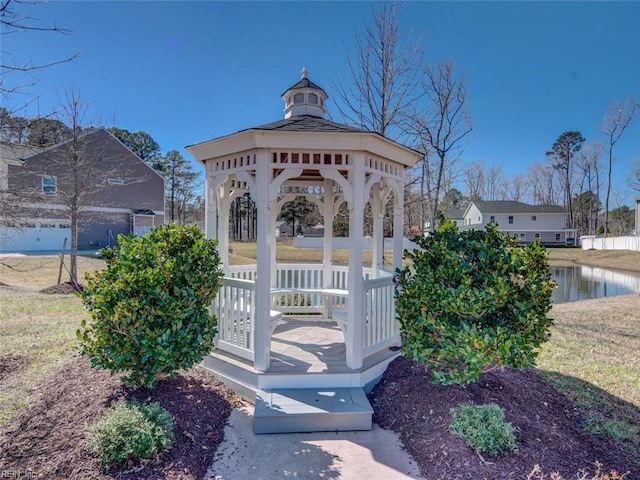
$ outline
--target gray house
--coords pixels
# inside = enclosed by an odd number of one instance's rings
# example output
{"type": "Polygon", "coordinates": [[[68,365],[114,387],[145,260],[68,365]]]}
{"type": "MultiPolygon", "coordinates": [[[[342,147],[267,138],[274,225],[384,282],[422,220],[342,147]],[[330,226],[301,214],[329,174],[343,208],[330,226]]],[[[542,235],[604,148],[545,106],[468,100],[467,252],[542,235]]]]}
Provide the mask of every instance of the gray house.
{"type": "Polygon", "coordinates": [[[555,205],[531,205],[514,201],[476,201],[470,203],[464,212],[461,230],[484,229],[488,223],[497,223],[499,230],[507,232],[524,243],[531,243],[539,239],[544,245],[556,245],[575,244],[577,229],[568,228],[566,218],[566,212],[563,207],[555,205]]]}
{"type": "Polygon", "coordinates": [[[78,235],[78,249],[89,249],[113,244],[117,235],[131,233],[141,234],[164,223],[164,179],[108,131],[101,128],[82,134],[74,145],[72,141],[66,141],[35,153],[12,149],[5,145],[0,152],[4,158],[0,162],[4,176],[2,188],[3,204],[11,206],[11,215],[0,215],[0,251],[59,250],[65,237],[69,240],[70,227],[69,200],[73,195],[79,196],[78,235]],[[16,158],[15,152],[32,153],[16,158]]]}

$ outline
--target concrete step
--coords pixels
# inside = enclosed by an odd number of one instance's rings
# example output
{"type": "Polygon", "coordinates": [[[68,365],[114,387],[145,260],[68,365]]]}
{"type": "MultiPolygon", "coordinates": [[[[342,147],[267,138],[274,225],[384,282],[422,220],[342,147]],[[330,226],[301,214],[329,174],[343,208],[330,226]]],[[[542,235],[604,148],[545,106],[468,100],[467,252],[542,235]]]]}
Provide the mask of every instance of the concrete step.
{"type": "Polygon", "coordinates": [[[310,389],[280,389],[267,391],[257,390],[254,418],[254,430],[255,434],[268,433],[282,433],[305,432],[371,430],[373,410],[362,388],[348,388],[310,389]]]}

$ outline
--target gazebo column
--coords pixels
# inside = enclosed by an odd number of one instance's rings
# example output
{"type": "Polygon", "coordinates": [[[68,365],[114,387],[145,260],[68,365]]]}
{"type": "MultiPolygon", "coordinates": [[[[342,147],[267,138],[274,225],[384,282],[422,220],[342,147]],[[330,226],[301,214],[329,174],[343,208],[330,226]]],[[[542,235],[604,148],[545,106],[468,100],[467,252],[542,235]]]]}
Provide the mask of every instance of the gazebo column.
{"type": "Polygon", "coordinates": [[[372,193],[370,202],[372,213],[373,223],[372,256],[371,267],[374,279],[375,278],[379,277],[379,271],[384,268],[383,262],[384,254],[383,208],[383,207],[380,197],[380,189],[379,184],[374,184],[372,188],[372,193]]]}
{"type": "Polygon", "coordinates": [[[334,210],[333,181],[329,179],[325,179],[323,185],[324,190],[323,209],[324,237],[323,264],[323,288],[333,288],[333,264],[332,260],[333,244],[333,221],[335,213],[334,210]]]}
{"type": "Polygon", "coordinates": [[[351,195],[344,194],[348,199],[350,195],[349,210],[349,241],[350,245],[348,279],[348,288],[351,295],[348,304],[348,323],[346,343],[346,364],[352,369],[359,369],[363,366],[364,328],[363,253],[362,243],[363,239],[363,217],[365,201],[365,158],[363,154],[355,154],[353,157],[352,170],[350,171],[351,195]]]}
{"type": "Polygon", "coordinates": [[[404,234],[403,229],[404,203],[403,191],[394,190],[394,208],[393,231],[393,272],[402,268],[402,260],[404,244],[403,243],[403,238],[404,234]]]}
{"type": "Polygon", "coordinates": [[[272,267],[272,257],[275,232],[271,230],[273,205],[270,199],[269,188],[271,173],[267,152],[262,151],[257,154],[254,190],[255,194],[255,201],[258,210],[257,221],[257,273],[255,281],[255,325],[254,368],[259,371],[265,371],[269,368],[270,346],[270,327],[269,323],[270,309],[270,295],[271,277],[269,272],[272,267]]]}
{"type": "Polygon", "coordinates": [[[211,177],[207,177],[206,183],[207,193],[205,199],[205,233],[207,238],[212,239],[217,239],[217,199],[215,183],[215,179],[211,177]]]}
{"type": "Polygon", "coordinates": [[[207,188],[205,226],[207,238],[213,238],[218,240],[218,250],[224,273],[228,273],[229,261],[229,230],[228,226],[229,222],[230,194],[228,187],[229,181],[229,175],[224,175],[220,176],[207,178],[207,188]]]}

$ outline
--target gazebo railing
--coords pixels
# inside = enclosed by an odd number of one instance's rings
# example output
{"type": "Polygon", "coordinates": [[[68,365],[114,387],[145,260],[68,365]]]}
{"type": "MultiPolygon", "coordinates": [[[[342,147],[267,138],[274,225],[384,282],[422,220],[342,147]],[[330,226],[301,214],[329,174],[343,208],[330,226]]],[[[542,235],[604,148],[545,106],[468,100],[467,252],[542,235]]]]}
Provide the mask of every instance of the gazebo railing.
{"type": "MultiPolygon", "coordinates": [[[[255,357],[255,311],[253,307],[255,298],[255,265],[230,266],[227,276],[222,279],[221,286],[211,308],[218,319],[218,334],[216,340],[216,347],[240,357],[253,361],[255,357]]],[[[330,301],[333,310],[346,312],[348,296],[325,295],[307,290],[321,290],[323,286],[323,268],[321,264],[279,264],[276,273],[276,290],[283,290],[272,295],[272,308],[278,312],[299,314],[318,313],[323,312],[323,301],[330,301]]],[[[377,278],[371,278],[372,271],[365,268],[364,293],[364,310],[365,316],[363,353],[365,357],[398,343],[400,339],[398,323],[395,318],[394,291],[393,278],[390,272],[384,272],[377,278]]],[[[347,278],[348,266],[334,266],[332,270],[333,278],[333,289],[347,290],[347,278]]]]}
{"type": "Polygon", "coordinates": [[[216,338],[216,347],[238,356],[252,361],[254,360],[255,342],[254,334],[255,328],[255,310],[252,306],[255,298],[255,281],[224,277],[212,306],[213,314],[217,317],[218,331],[216,338]]]}
{"type": "Polygon", "coordinates": [[[388,276],[372,279],[364,280],[365,322],[364,355],[365,357],[397,343],[400,339],[398,323],[395,318],[394,290],[393,277],[388,276]]]}

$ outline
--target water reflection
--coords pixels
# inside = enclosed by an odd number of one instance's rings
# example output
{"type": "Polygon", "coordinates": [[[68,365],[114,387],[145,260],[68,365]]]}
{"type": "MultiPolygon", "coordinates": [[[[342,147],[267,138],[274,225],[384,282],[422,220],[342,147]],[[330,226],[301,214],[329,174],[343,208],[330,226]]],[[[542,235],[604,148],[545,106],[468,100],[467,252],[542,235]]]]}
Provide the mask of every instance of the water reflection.
{"type": "Polygon", "coordinates": [[[553,291],[552,303],[562,303],[611,296],[622,295],[640,292],[640,277],[625,273],[616,272],[599,268],[585,266],[557,267],[550,267],[552,277],[558,284],[558,288],[553,291]]]}

